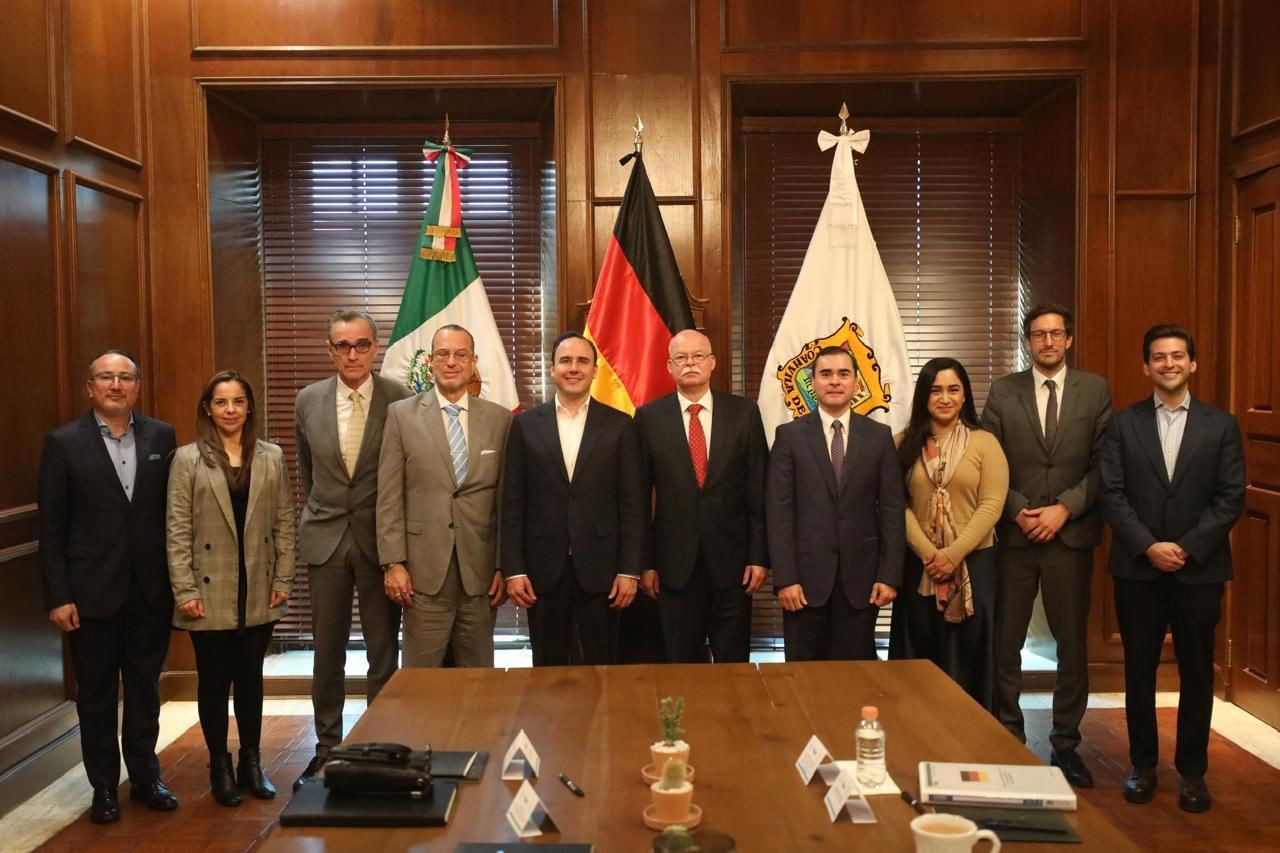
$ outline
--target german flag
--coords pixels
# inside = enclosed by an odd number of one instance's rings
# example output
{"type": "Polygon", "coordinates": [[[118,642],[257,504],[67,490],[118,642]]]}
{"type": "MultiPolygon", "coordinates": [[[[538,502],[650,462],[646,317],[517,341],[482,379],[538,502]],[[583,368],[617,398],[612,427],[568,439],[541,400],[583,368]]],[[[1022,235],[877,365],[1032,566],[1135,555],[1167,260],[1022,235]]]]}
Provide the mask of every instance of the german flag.
{"type": "Polygon", "coordinates": [[[591,391],[593,398],[631,414],[640,405],[676,390],[666,366],[668,341],[677,332],[695,326],[685,288],[642,158],[638,152],[622,159],[623,165],[634,156],[635,161],[606,253],[586,322],[585,335],[594,342],[599,352],[598,370],[591,391]]]}

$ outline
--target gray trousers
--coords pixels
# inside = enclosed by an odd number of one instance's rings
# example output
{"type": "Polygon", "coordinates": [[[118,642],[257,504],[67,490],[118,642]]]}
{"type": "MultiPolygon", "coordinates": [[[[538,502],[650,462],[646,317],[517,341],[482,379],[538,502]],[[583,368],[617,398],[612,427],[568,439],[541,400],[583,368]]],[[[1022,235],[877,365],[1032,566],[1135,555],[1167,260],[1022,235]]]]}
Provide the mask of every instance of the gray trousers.
{"type": "Polygon", "coordinates": [[[357,545],[348,528],[327,563],[308,566],[315,650],[312,683],[312,693],[318,753],[326,753],[339,743],[343,736],[342,712],[345,700],[345,664],[350,637],[353,590],[357,590],[360,622],[367,649],[368,671],[366,697],[371,703],[398,668],[398,637],[400,626],[400,608],[385,596],[381,567],[370,562],[357,545]]]}
{"type": "Polygon", "coordinates": [[[1093,549],[1076,550],[1056,540],[1023,548],[1001,546],[997,556],[996,654],[998,718],[1012,734],[1025,742],[1024,718],[1019,703],[1022,676],[1021,650],[1024,645],[1036,595],[1040,590],[1048,624],[1057,646],[1057,677],[1054,690],[1050,743],[1056,751],[1073,751],[1081,741],[1079,728],[1087,706],[1088,690],[1087,624],[1091,598],[1093,549]]]}
{"type": "Polygon", "coordinates": [[[441,666],[447,649],[451,647],[456,667],[493,667],[493,631],[496,613],[490,606],[488,595],[469,596],[464,589],[455,550],[445,580],[438,594],[428,595],[415,589],[411,606],[404,609],[404,667],[436,668],[441,666]]]}

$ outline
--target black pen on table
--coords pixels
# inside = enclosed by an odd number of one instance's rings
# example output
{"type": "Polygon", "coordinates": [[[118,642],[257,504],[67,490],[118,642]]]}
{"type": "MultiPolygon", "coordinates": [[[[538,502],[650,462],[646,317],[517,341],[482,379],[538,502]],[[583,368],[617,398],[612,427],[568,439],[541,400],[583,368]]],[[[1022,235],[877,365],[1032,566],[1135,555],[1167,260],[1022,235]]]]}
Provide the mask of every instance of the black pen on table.
{"type": "Polygon", "coordinates": [[[915,809],[918,813],[923,815],[928,813],[918,799],[907,790],[901,790],[901,798],[915,809]]]}
{"type": "Polygon", "coordinates": [[[559,774],[560,781],[574,794],[579,797],[585,797],[585,792],[570,778],[563,772],[559,774]]]}

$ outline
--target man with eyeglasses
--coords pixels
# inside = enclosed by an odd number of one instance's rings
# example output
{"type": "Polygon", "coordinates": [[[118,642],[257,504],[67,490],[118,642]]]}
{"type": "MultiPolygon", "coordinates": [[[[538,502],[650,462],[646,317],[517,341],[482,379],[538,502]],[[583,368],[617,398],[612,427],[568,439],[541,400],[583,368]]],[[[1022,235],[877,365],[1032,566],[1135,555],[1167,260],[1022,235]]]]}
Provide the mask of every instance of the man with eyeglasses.
{"type": "Polygon", "coordinates": [[[315,753],[299,781],[314,777],[343,736],[342,714],[345,701],[345,664],[350,635],[354,592],[358,590],[359,616],[368,664],[366,696],[371,703],[397,669],[400,606],[386,597],[377,549],[376,522],[378,463],[388,405],[411,395],[408,387],[372,373],[379,348],[377,323],[365,311],[339,310],[329,316],[326,347],[337,373],[302,389],[296,397],[294,426],[301,487],[305,499],[299,526],[299,558],[307,565],[315,649],[311,689],[317,742],[315,753]]]}
{"type": "Polygon", "coordinates": [[[674,663],[707,662],[709,652],[715,662],[747,662],[749,653],[752,598],[765,579],[767,568],[764,486],[768,448],[756,402],[709,388],[716,361],[709,338],[697,330],[684,330],[671,338],[667,366],[678,391],[642,406],[636,413],[643,455],[644,493],[657,495],[641,583],[647,596],[657,599],[667,660],[674,663]]]}
{"type": "Polygon", "coordinates": [[[1093,550],[1102,539],[1100,452],[1112,410],[1109,386],[1101,376],[1066,367],[1066,354],[1073,344],[1074,320],[1068,308],[1048,303],[1031,309],[1023,320],[1023,330],[1033,363],[1031,369],[1004,376],[991,385],[982,416],[982,426],[998,438],[1009,462],[1010,486],[1002,518],[998,524],[996,661],[998,717],[1008,730],[1025,743],[1024,719],[1019,705],[1022,677],[1021,654],[1038,592],[1041,596],[1046,619],[1057,646],[1057,674],[1053,702],[1050,763],[1060,767],[1073,786],[1093,787],[1092,773],[1079,756],[1080,726],[1088,701],[1087,625],[1092,587],[1093,550]]]}
{"type": "Polygon", "coordinates": [[[51,621],[68,636],[77,688],[77,708],[84,768],[94,791],[89,819],[98,824],[118,821],[121,748],[131,784],[130,798],[160,812],[175,809],[179,802],[162,781],[155,749],[159,732],[160,700],[158,682],[169,644],[173,606],[165,549],[165,520],[168,470],[176,444],[172,425],[134,412],[141,384],[140,367],[125,350],[113,349],[97,354],[88,367],[85,389],[93,410],[77,420],[49,432],[45,437],[39,472],[40,545],[45,599],[51,621]],[[117,706],[121,681],[123,685],[123,724],[117,745],[117,706]]]}
{"type": "Polygon", "coordinates": [[[380,454],[377,515],[378,547],[386,595],[404,607],[403,665],[407,667],[439,667],[449,647],[459,667],[493,666],[493,611],[506,599],[505,584],[496,563],[499,534],[498,500],[511,413],[506,408],[467,393],[477,362],[473,335],[463,327],[451,324],[439,328],[432,337],[430,357],[432,387],[390,406],[380,454]]]}

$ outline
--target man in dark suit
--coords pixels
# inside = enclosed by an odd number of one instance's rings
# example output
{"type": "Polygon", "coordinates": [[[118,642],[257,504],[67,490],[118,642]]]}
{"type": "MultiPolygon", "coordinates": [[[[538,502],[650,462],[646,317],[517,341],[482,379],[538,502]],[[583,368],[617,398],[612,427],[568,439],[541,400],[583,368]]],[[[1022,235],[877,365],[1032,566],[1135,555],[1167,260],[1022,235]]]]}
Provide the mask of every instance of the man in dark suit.
{"type": "Polygon", "coordinates": [[[640,454],[634,423],[628,415],[589,397],[597,362],[596,346],[577,331],[568,331],[553,342],[550,375],[557,389],[553,399],[514,418],[507,438],[503,496],[501,565],[511,600],[528,609],[534,666],[618,663],[619,611],[633,603],[638,583],[647,509],[640,486],[640,454]]]}
{"type": "Polygon", "coordinates": [[[1133,768],[1122,790],[1127,801],[1149,803],[1155,792],[1158,739],[1155,705],[1156,673],[1166,632],[1172,632],[1180,679],[1175,766],[1181,776],[1179,806],[1187,812],[1207,812],[1212,801],[1204,778],[1213,701],[1214,632],[1220,617],[1224,583],[1233,577],[1229,534],[1244,509],[1245,463],[1239,426],[1234,416],[1191,396],[1187,386],[1197,367],[1195,345],[1190,333],[1181,326],[1159,325],[1143,336],[1144,372],[1152,381],[1155,394],[1116,414],[1106,437],[1101,458],[1102,507],[1114,534],[1108,564],[1114,582],[1117,616],[1125,654],[1126,716],[1133,768]]]}
{"type": "Polygon", "coordinates": [[[305,501],[299,527],[299,557],[308,567],[315,648],[311,689],[317,741],[315,754],[301,778],[313,777],[343,736],[342,715],[345,699],[345,661],[350,635],[353,592],[358,589],[360,622],[368,663],[366,695],[370,703],[398,668],[400,607],[386,597],[378,558],[375,517],[379,453],[388,404],[411,396],[407,387],[371,373],[379,348],[377,323],[365,312],[335,311],[328,320],[327,347],[337,374],[305,387],[297,394],[294,424],[299,472],[305,501]]]}
{"type": "Polygon", "coordinates": [[[136,360],[124,350],[107,350],[90,362],[85,388],[94,409],[83,417],[46,434],[38,479],[44,594],[50,620],[68,635],[76,681],[83,762],[94,791],[90,819],[97,824],[119,820],[120,750],[116,742],[118,689],[123,680],[123,754],[131,784],[130,797],[159,812],[175,809],[179,802],[161,780],[155,749],[159,732],[160,699],[158,681],[168,647],[173,604],[165,550],[166,484],[176,438],[172,426],[134,412],[142,378],[136,360]]]}
{"type": "Polygon", "coordinates": [[[1037,593],[1041,593],[1048,626],[1056,642],[1058,664],[1053,703],[1050,759],[1075,786],[1093,787],[1092,773],[1076,752],[1089,692],[1086,633],[1092,586],[1093,549],[1102,541],[1102,514],[1096,506],[1101,490],[1098,462],[1102,442],[1112,411],[1109,387],[1102,377],[1066,366],[1066,354],[1073,344],[1074,324],[1071,313],[1063,306],[1051,304],[1034,307],[1023,320],[1023,332],[1034,364],[1031,369],[1002,377],[990,387],[981,424],[998,439],[1009,462],[1010,486],[1002,517],[998,524],[997,669],[997,714],[1008,730],[1025,743],[1024,719],[1019,703],[1022,680],[1021,656],[1037,593]]]}
{"type": "Polygon", "coordinates": [[[786,660],[875,660],[874,630],[879,609],[894,599],[901,584],[905,543],[905,489],[890,428],[851,411],[850,407],[858,382],[852,354],[837,346],[820,350],[813,367],[813,384],[819,400],[819,410],[778,427],[769,463],[766,493],[769,547],[776,593],[783,608],[786,660]]]}
{"type": "Polygon", "coordinates": [[[656,492],[656,505],[647,551],[649,558],[641,581],[648,596],[657,599],[668,662],[706,662],[708,646],[715,662],[747,662],[749,653],[752,596],[765,579],[767,565],[764,514],[764,484],[767,450],[760,414],[754,401],[710,390],[710,379],[716,363],[709,339],[697,330],[684,330],[670,341],[668,368],[679,390],[642,406],[635,415],[644,457],[645,495],[656,492]]]}

